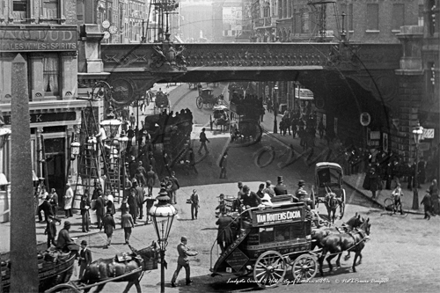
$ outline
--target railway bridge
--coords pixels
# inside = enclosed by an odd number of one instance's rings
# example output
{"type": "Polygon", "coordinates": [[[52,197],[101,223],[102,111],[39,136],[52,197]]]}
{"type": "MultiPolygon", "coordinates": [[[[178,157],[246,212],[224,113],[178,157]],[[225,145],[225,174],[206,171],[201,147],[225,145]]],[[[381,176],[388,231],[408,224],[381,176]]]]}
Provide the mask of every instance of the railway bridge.
{"type": "MultiPolygon", "coordinates": [[[[411,128],[417,121],[415,105],[422,95],[420,77],[406,74],[401,68],[403,59],[418,52],[404,52],[405,48],[402,44],[372,44],[340,42],[334,43],[200,43],[175,44],[166,41],[162,43],[148,44],[101,44],[100,56],[105,72],[110,74],[105,78],[112,85],[114,100],[123,105],[141,97],[156,82],[208,82],[231,81],[296,81],[314,92],[315,105],[327,115],[327,129],[337,129],[337,134],[341,139],[364,140],[366,130],[359,122],[359,113],[368,112],[371,117],[370,130],[388,134],[390,148],[405,152],[409,150],[411,128]],[[404,114],[409,115],[403,124],[398,127],[392,125],[393,119],[404,114]],[[417,96],[413,103],[404,103],[401,98],[402,94],[417,96]],[[402,143],[409,145],[402,149],[402,143]]],[[[84,80],[85,85],[92,80],[84,80]]]]}

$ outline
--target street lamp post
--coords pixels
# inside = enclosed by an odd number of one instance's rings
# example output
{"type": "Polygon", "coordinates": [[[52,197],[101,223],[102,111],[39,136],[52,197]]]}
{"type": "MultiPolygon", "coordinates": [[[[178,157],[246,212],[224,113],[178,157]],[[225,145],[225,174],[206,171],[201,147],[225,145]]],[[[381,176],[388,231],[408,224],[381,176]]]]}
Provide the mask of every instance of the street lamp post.
{"type": "Polygon", "coordinates": [[[161,191],[157,197],[157,202],[150,210],[150,215],[152,216],[155,229],[158,238],[158,242],[160,250],[161,274],[161,293],[165,293],[165,253],[168,242],[168,238],[172,225],[174,218],[177,214],[177,210],[169,203],[170,199],[165,191],[161,191]]]}
{"type": "Polygon", "coordinates": [[[417,179],[418,173],[419,153],[419,147],[420,141],[422,137],[423,131],[423,127],[419,125],[412,130],[414,131],[412,131],[415,143],[415,170],[413,184],[414,182],[413,189],[413,200],[412,209],[414,210],[418,210],[419,206],[418,189],[418,177],[417,179]]]}
{"type": "Polygon", "coordinates": [[[273,100],[274,116],[274,122],[273,133],[277,134],[278,132],[277,118],[278,110],[278,83],[276,83],[273,90],[274,90],[273,100]]]}

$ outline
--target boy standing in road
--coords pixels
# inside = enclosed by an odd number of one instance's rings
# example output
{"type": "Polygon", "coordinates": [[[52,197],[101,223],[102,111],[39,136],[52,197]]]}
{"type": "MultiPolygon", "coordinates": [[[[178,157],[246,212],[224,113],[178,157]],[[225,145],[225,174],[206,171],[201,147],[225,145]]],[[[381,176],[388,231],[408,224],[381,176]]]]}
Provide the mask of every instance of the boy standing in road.
{"type": "Polygon", "coordinates": [[[92,255],[90,250],[87,245],[87,241],[86,240],[82,240],[81,243],[81,248],[79,256],[78,264],[80,267],[79,274],[78,278],[81,279],[86,269],[90,264],[92,261],[92,255]]]}
{"type": "Polygon", "coordinates": [[[186,277],[186,285],[190,285],[192,282],[190,278],[190,273],[189,256],[195,256],[198,254],[196,251],[192,251],[186,246],[187,244],[187,238],[184,236],[181,237],[181,242],[177,247],[178,255],[179,253],[177,268],[173,275],[171,282],[171,287],[176,287],[175,283],[179,273],[183,266],[184,269],[185,267],[186,277]]]}

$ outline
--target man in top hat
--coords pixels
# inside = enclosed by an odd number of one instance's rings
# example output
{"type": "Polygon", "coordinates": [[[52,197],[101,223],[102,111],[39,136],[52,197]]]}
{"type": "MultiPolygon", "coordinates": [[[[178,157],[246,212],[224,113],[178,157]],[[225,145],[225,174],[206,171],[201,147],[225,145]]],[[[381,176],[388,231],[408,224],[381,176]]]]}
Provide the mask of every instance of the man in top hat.
{"type": "Polygon", "coordinates": [[[295,193],[295,196],[299,202],[303,202],[306,203],[306,206],[310,206],[311,209],[312,207],[312,202],[308,197],[308,193],[305,189],[305,181],[303,180],[299,180],[298,184],[298,188],[295,193]]]}
{"type": "Polygon", "coordinates": [[[283,178],[282,176],[278,176],[278,182],[274,189],[275,195],[280,195],[287,194],[287,188],[285,184],[283,182],[283,178]]]}

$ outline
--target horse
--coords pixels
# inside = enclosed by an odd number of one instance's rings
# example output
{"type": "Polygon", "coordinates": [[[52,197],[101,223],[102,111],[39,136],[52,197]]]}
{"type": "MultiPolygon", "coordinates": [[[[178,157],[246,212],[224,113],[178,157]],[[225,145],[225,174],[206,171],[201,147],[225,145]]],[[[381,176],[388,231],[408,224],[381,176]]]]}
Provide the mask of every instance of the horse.
{"type": "Polygon", "coordinates": [[[340,227],[326,227],[326,226],[315,229],[312,230],[312,250],[316,247],[321,248],[323,247],[322,242],[327,236],[333,233],[339,234],[341,233],[345,233],[351,231],[356,228],[361,226],[364,221],[361,217],[360,214],[356,213],[356,214],[340,227]]]}
{"type": "Polygon", "coordinates": [[[337,266],[340,266],[340,258],[343,251],[351,251],[355,252],[355,255],[352,266],[353,272],[356,272],[356,262],[358,257],[360,258],[359,263],[360,265],[362,257],[361,251],[365,246],[365,242],[369,237],[371,224],[369,222],[369,218],[362,223],[360,227],[356,228],[352,231],[338,234],[330,234],[323,239],[321,243],[323,247],[322,252],[318,260],[321,277],[324,275],[322,269],[323,261],[328,251],[331,254],[327,257],[327,261],[329,266],[329,271],[332,271],[333,267],[331,264],[331,260],[338,254],[338,258],[336,262],[337,266]]]}
{"type": "MultiPolygon", "coordinates": [[[[138,272],[128,275],[124,277],[113,281],[116,282],[129,282],[123,292],[127,293],[133,285],[136,285],[137,293],[141,293],[140,281],[145,270],[147,270],[147,262],[152,260],[154,261],[158,259],[158,245],[154,240],[150,247],[139,250],[135,249],[129,245],[129,246],[133,253],[120,257],[116,256],[117,257],[106,259],[99,259],[91,263],[87,268],[80,282],[88,285],[107,280],[112,278],[119,277],[134,270],[141,268],[138,272]]],[[[98,285],[95,292],[101,292],[106,283],[98,285]]],[[[91,288],[83,290],[87,293],[91,288]]]]}
{"type": "Polygon", "coordinates": [[[342,219],[343,215],[343,206],[344,204],[342,200],[338,198],[334,192],[332,192],[331,188],[326,186],[325,185],[326,194],[324,198],[324,203],[326,207],[328,215],[328,220],[332,223],[334,223],[336,215],[336,210],[339,205],[340,208],[340,219],[342,219]]]}

